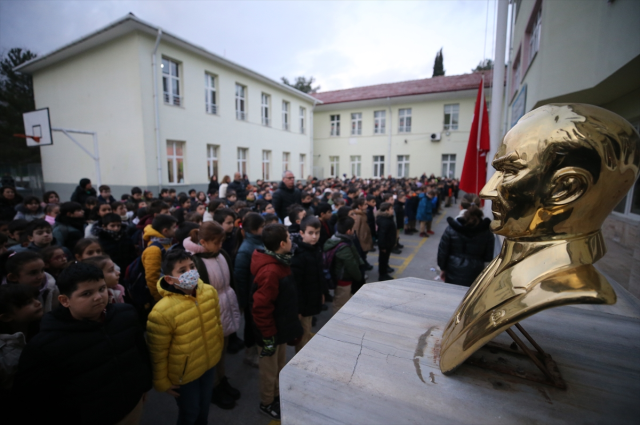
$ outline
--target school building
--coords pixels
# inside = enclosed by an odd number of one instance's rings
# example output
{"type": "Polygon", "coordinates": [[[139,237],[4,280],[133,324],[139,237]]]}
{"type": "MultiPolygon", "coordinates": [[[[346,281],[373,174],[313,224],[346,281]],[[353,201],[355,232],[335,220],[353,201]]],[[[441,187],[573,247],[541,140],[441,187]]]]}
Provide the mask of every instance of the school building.
{"type": "MultiPolygon", "coordinates": [[[[279,180],[283,170],[292,169],[298,178],[310,175],[313,127],[313,106],[320,102],[308,95],[264,76],[164,31],[129,14],[123,18],[76,41],[22,65],[16,70],[33,76],[36,109],[49,108],[52,127],[97,132],[102,182],[111,186],[114,196],[129,192],[133,185],[158,193],[158,187],[174,187],[178,192],[187,189],[206,190],[210,175],[216,174],[220,178],[238,171],[252,179],[279,180]]],[[[60,132],[53,132],[53,145],[40,147],[45,190],[57,190],[62,199],[68,199],[82,177],[89,177],[95,185],[98,180],[93,159],[60,132]]],[[[93,142],[89,136],[72,135],[89,150],[93,152],[93,142]]]]}

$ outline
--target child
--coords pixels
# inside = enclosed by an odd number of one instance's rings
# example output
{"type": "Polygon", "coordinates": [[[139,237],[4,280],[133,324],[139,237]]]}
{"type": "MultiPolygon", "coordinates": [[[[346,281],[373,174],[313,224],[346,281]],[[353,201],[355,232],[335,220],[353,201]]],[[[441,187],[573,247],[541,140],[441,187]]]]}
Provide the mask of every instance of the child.
{"type": "Polygon", "coordinates": [[[392,204],[387,202],[381,204],[377,217],[376,222],[378,229],[378,238],[379,258],[378,262],[379,272],[379,280],[381,281],[393,279],[389,274],[395,271],[389,267],[389,258],[392,250],[396,243],[396,230],[392,204]]]}
{"type": "Polygon", "coordinates": [[[223,208],[215,211],[213,218],[213,220],[221,225],[225,232],[226,236],[223,242],[222,249],[224,249],[230,257],[232,262],[232,267],[235,260],[236,253],[240,243],[237,229],[234,225],[237,216],[230,208],[223,208]]]}
{"type": "Polygon", "coordinates": [[[43,249],[40,254],[42,255],[45,265],[45,271],[50,274],[53,278],[57,280],[59,276],[62,271],[68,264],[69,259],[63,250],[63,248],[58,246],[50,246],[43,249]]]}
{"type": "Polygon", "coordinates": [[[212,286],[216,289],[218,295],[220,310],[220,317],[224,338],[223,349],[220,360],[216,367],[216,373],[212,399],[213,403],[224,409],[232,409],[235,405],[235,400],[240,399],[240,392],[229,384],[226,374],[224,357],[229,343],[229,336],[238,330],[240,325],[240,311],[236,294],[232,288],[232,276],[231,261],[228,255],[222,248],[222,243],[226,236],[222,226],[216,222],[209,222],[204,224],[198,229],[192,230],[191,237],[184,240],[183,244],[186,250],[193,255],[193,259],[199,274],[203,282],[212,286]]]}
{"type": "Polygon", "coordinates": [[[419,198],[420,200],[416,217],[420,224],[420,231],[419,236],[424,237],[429,237],[429,234],[432,234],[431,229],[431,225],[433,217],[433,208],[434,191],[428,189],[428,187],[425,187],[422,193],[419,194],[419,198]]]}
{"type": "Polygon", "coordinates": [[[45,215],[44,219],[52,226],[55,224],[55,219],[58,215],[60,211],[60,206],[57,204],[47,204],[44,209],[45,215]]]}
{"type": "Polygon", "coordinates": [[[306,191],[301,193],[301,204],[304,209],[306,213],[305,217],[306,216],[314,216],[315,214],[315,210],[313,204],[313,197],[312,193],[306,191]]]}
{"type": "Polygon", "coordinates": [[[14,385],[14,391],[22,423],[87,423],[98,424],[139,423],[144,395],[151,387],[151,375],[149,357],[142,330],[139,325],[135,309],[128,304],[109,304],[107,289],[102,271],[93,265],[76,263],[64,270],[57,284],[60,289],[60,301],[61,307],[43,317],[40,332],[30,341],[22,352],[14,385]],[[33,399],[38,399],[38,408],[33,408],[33,399]]]}
{"type": "Polygon", "coordinates": [[[318,243],[320,237],[321,225],[320,220],[312,215],[303,219],[300,225],[301,240],[298,245],[296,252],[291,261],[291,268],[297,290],[298,312],[303,330],[303,334],[299,343],[295,346],[296,352],[300,351],[311,338],[312,318],[321,312],[324,301],[324,290],[326,285],[324,279],[322,250],[318,243]]]}
{"type": "Polygon", "coordinates": [[[187,196],[182,195],[178,201],[178,207],[171,213],[178,220],[178,225],[185,221],[185,216],[190,210],[192,203],[191,199],[187,196]]]}
{"type": "Polygon", "coordinates": [[[100,194],[97,199],[99,204],[107,204],[111,205],[112,203],[116,202],[115,198],[111,195],[111,190],[109,186],[105,185],[101,185],[100,187],[99,185],[99,190],[100,194]]]}
{"type": "Polygon", "coordinates": [[[79,240],[74,249],[73,253],[76,261],[82,261],[90,257],[103,255],[103,251],[101,246],[99,242],[95,239],[91,238],[84,238],[79,240]]]}
{"type": "Polygon", "coordinates": [[[125,269],[136,259],[136,252],[133,243],[129,237],[127,237],[126,230],[122,227],[122,223],[120,215],[113,213],[108,213],[102,217],[101,225],[98,229],[98,240],[103,250],[113,261],[124,274],[125,269]]]}
{"type": "Polygon", "coordinates": [[[153,385],[158,392],[166,392],[175,398],[179,408],[178,424],[206,424],[214,385],[214,367],[221,357],[223,346],[223,335],[217,291],[212,286],[204,284],[200,279],[190,254],[182,250],[173,250],[167,253],[162,265],[164,276],[158,280],[156,291],[161,297],[149,315],[147,327],[148,343],[153,365],[153,385]]]}
{"type": "Polygon", "coordinates": [[[131,221],[134,214],[133,211],[128,211],[125,203],[118,201],[111,204],[112,212],[120,216],[122,225],[125,229],[131,226],[131,221]]]}
{"type": "Polygon", "coordinates": [[[23,219],[18,220],[14,220],[9,222],[7,226],[7,233],[8,239],[7,248],[15,245],[19,245],[23,234],[28,226],[28,222],[23,219]]]}
{"type": "MultiPolygon", "coordinates": [[[[374,195],[367,195],[366,199],[367,207],[367,212],[366,210],[367,218],[367,222],[369,226],[371,233],[374,246],[377,242],[377,230],[375,221],[375,217],[377,213],[376,198],[374,195]]],[[[370,251],[375,253],[375,247],[370,251]]]]}
{"type": "Polygon", "coordinates": [[[177,229],[177,222],[176,218],[170,215],[160,214],[154,218],[152,224],[145,227],[143,237],[146,247],[142,253],[142,261],[145,272],[145,276],[150,293],[155,301],[159,301],[162,297],[158,291],[158,281],[160,274],[163,255],[163,249],[166,251],[171,247],[173,238],[177,229]]]}
{"type": "Polygon", "coordinates": [[[298,315],[295,283],[290,268],[292,243],[285,226],[280,224],[272,224],[263,229],[262,237],[265,249],[254,251],[251,263],[251,272],[254,276],[252,312],[258,339],[257,344],[262,347],[259,360],[260,378],[260,411],[272,419],[280,419],[279,388],[279,374],[286,362],[286,343],[294,341],[301,337],[303,332],[298,315]]]}
{"type": "Polygon", "coordinates": [[[330,204],[323,202],[318,205],[315,209],[321,224],[321,228],[320,239],[318,245],[322,248],[326,242],[333,234],[329,222],[331,218],[332,214],[332,208],[330,204]]]}
{"type": "Polygon", "coordinates": [[[91,264],[102,270],[108,293],[108,303],[124,303],[125,288],[119,284],[120,276],[120,271],[117,269],[115,264],[108,255],[101,255],[88,258],[82,261],[84,262],[82,263],[91,264]]]}
{"type": "Polygon", "coordinates": [[[263,215],[265,222],[265,226],[276,223],[281,224],[281,222],[279,218],[276,214],[272,213],[268,213],[263,215]]]}
{"type": "Polygon", "coordinates": [[[290,222],[288,229],[289,233],[294,244],[292,252],[295,251],[297,244],[301,241],[300,232],[300,224],[302,220],[306,215],[306,211],[300,205],[294,204],[288,208],[289,213],[286,221],[290,222]]]}
{"type": "Polygon", "coordinates": [[[34,196],[29,196],[25,198],[23,203],[16,206],[17,213],[13,219],[24,219],[30,221],[37,219],[42,219],[45,215],[44,211],[38,198],[34,196]]]}
{"type": "Polygon", "coordinates": [[[10,391],[13,385],[13,381],[17,368],[20,355],[26,344],[38,331],[38,324],[44,313],[41,303],[38,299],[38,289],[23,285],[1,285],[0,290],[0,406],[6,413],[12,408],[8,403],[10,391]]]}
{"type": "Polygon", "coordinates": [[[367,218],[367,212],[368,207],[364,198],[360,197],[353,200],[353,204],[351,212],[348,215],[354,219],[354,232],[357,236],[363,251],[365,254],[373,249],[373,243],[370,229],[367,218]]]}
{"type": "Polygon", "coordinates": [[[84,237],[97,239],[100,232],[101,220],[106,214],[112,213],[112,210],[110,204],[106,204],[102,203],[93,208],[90,214],[90,224],[87,225],[84,232],[84,237]]]}
{"type": "Polygon", "coordinates": [[[404,247],[399,241],[399,237],[400,233],[404,228],[405,208],[406,197],[404,192],[399,192],[396,199],[393,204],[394,213],[395,217],[396,225],[396,244],[395,248],[400,249],[404,247]]]}
{"type": "Polygon", "coordinates": [[[76,244],[84,236],[84,211],[80,203],[72,202],[65,202],[60,205],[60,212],[56,219],[56,223],[53,229],[53,235],[58,245],[66,247],[72,252],[76,244]]]}
{"type": "Polygon", "coordinates": [[[417,232],[416,227],[416,217],[420,199],[416,193],[412,190],[409,194],[405,203],[405,215],[408,220],[407,226],[405,226],[405,234],[410,235],[417,232]]]}
{"type": "Polygon", "coordinates": [[[235,191],[231,190],[227,190],[226,195],[226,203],[227,207],[229,207],[233,206],[237,199],[237,196],[235,191]]]}
{"type": "Polygon", "coordinates": [[[346,216],[337,221],[337,232],[325,243],[324,248],[325,252],[336,248],[331,273],[336,279],[336,285],[333,303],[333,315],[351,298],[351,287],[353,282],[362,281],[362,274],[360,268],[364,263],[359,255],[354,243],[354,238],[353,229],[355,222],[353,218],[346,216]]]}
{"type": "Polygon", "coordinates": [[[5,234],[5,233],[0,232],[0,255],[8,251],[7,248],[8,238],[5,234]]]}
{"type": "Polygon", "coordinates": [[[18,253],[6,253],[0,256],[0,268],[2,279],[2,284],[19,284],[29,286],[38,290],[38,299],[42,303],[45,313],[55,309],[58,305],[58,298],[59,292],[54,278],[43,270],[45,265],[41,255],[35,252],[29,251],[18,253]]]}

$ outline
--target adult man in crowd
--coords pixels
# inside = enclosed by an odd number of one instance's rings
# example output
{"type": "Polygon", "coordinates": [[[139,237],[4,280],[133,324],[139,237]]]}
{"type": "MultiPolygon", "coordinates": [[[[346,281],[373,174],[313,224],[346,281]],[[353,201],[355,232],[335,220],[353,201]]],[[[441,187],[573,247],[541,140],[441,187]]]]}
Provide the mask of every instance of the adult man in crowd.
{"type": "Polygon", "coordinates": [[[246,201],[246,186],[242,179],[241,173],[236,172],[234,175],[234,181],[229,184],[227,190],[236,192],[237,200],[246,201]]]}
{"type": "Polygon", "coordinates": [[[284,220],[287,215],[287,209],[294,204],[301,204],[301,191],[295,187],[295,175],[290,171],[285,171],[283,174],[283,178],[278,188],[273,195],[272,203],[278,217],[284,222],[284,220]]]}

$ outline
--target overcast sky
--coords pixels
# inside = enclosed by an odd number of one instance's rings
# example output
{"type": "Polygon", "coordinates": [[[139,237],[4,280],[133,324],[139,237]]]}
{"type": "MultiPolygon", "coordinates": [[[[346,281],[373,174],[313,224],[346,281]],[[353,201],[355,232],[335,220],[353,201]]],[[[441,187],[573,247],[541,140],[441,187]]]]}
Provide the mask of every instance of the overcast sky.
{"type": "Polygon", "coordinates": [[[468,73],[485,57],[492,57],[495,14],[495,0],[445,1],[213,1],[56,1],[0,0],[0,54],[13,47],[21,47],[39,54],[44,54],[86,35],[132,12],[139,18],[191,42],[276,80],[283,76],[314,76],[322,91],[431,77],[435,54],[442,46],[446,76],[468,73]]]}

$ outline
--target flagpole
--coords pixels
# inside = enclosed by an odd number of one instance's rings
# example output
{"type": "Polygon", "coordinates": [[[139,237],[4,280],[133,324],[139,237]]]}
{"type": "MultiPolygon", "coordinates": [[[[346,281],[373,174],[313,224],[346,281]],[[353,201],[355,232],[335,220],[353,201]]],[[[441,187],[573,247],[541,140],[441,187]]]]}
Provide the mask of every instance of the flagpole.
{"type": "Polygon", "coordinates": [[[481,82],[481,92],[479,110],[479,117],[477,129],[477,135],[476,158],[476,190],[475,194],[478,195],[479,189],[479,171],[480,143],[482,131],[483,116],[484,104],[484,73],[482,73],[481,82]]]}

